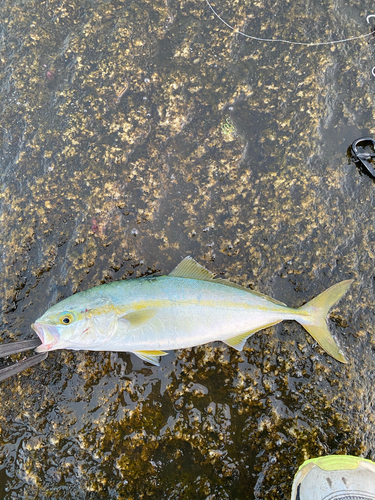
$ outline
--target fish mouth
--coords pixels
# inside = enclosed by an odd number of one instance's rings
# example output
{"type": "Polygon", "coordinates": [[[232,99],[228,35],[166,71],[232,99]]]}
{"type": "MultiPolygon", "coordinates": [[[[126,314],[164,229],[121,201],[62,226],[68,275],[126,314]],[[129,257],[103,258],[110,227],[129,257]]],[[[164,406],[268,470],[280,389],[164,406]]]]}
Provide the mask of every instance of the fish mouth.
{"type": "Polygon", "coordinates": [[[37,322],[31,325],[32,329],[36,332],[42,343],[34,350],[39,353],[46,352],[55,348],[54,346],[58,343],[59,339],[59,334],[56,327],[49,325],[43,325],[37,322]]]}

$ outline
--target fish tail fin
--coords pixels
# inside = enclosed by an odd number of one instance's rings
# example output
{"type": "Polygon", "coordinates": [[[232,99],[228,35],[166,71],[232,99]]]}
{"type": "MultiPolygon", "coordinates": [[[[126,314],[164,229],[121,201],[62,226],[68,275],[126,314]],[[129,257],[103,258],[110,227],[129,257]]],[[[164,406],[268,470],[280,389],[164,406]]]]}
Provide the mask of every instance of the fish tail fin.
{"type": "Polygon", "coordinates": [[[346,280],[334,285],[295,311],[302,315],[296,319],[330,356],[343,363],[347,363],[346,359],[339,348],[328,329],[326,318],[330,309],[339,301],[346,292],[354,280],[346,280]]]}

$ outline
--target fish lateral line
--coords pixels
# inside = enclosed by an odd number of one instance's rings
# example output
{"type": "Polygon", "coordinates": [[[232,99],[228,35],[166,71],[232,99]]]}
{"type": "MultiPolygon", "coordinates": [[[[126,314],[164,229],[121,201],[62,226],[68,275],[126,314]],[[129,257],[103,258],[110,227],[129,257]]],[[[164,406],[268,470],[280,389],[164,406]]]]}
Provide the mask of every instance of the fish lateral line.
{"type": "MultiPolygon", "coordinates": [[[[110,312],[115,312],[118,317],[122,319],[129,319],[139,314],[139,317],[148,310],[156,311],[168,308],[197,306],[202,307],[208,307],[216,309],[239,309],[250,310],[255,307],[259,310],[270,311],[270,305],[265,303],[264,305],[258,304],[254,305],[243,301],[227,300],[185,299],[165,299],[161,300],[157,299],[152,299],[148,300],[142,300],[135,302],[130,302],[125,306],[106,306],[89,310],[85,315],[86,318],[91,318],[102,314],[106,314],[110,312]]],[[[255,296],[262,298],[266,302],[270,301],[277,306],[274,311],[279,311],[281,307],[291,313],[295,312],[297,309],[290,307],[285,304],[258,292],[239,286],[237,287],[243,291],[248,291],[255,296]]],[[[217,280],[213,280],[213,283],[222,284],[217,280]]],[[[150,319],[155,315],[150,315],[150,319]]]]}

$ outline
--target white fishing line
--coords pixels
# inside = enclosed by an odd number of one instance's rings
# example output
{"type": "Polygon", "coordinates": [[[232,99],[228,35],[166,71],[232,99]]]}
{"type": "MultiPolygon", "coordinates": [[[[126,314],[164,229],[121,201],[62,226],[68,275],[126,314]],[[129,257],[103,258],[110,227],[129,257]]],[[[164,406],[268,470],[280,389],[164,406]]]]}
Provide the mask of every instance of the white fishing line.
{"type": "MultiPolygon", "coordinates": [[[[374,30],[370,33],[360,35],[344,39],[331,41],[321,42],[298,42],[281,39],[276,39],[262,38],[250,35],[238,30],[232,26],[219,16],[219,15],[208,0],[205,0],[207,4],[216,17],[231,30],[247,38],[259,41],[267,42],[280,43],[284,43],[293,45],[312,46],[319,46],[337,44],[369,37],[374,35],[374,30]]],[[[374,17],[375,19],[375,14],[367,15],[366,21],[370,24],[370,19],[374,17]]],[[[372,71],[372,73],[375,77],[375,66],[372,71]]]]}

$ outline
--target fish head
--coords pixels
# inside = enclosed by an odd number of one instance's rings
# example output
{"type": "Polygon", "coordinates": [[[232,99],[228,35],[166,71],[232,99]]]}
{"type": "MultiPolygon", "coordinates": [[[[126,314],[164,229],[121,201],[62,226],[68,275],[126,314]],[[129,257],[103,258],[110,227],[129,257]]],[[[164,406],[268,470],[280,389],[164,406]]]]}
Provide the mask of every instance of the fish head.
{"type": "Polygon", "coordinates": [[[99,300],[84,300],[84,295],[88,292],[81,292],[66,299],[47,310],[45,314],[35,321],[32,327],[40,339],[42,344],[36,348],[36,352],[43,352],[61,349],[85,350],[96,349],[103,344],[103,350],[105,350],[104,344],[113,336],[117,326],[117,316],[111,303],[103,295],[99,296],[99,300]]]}

